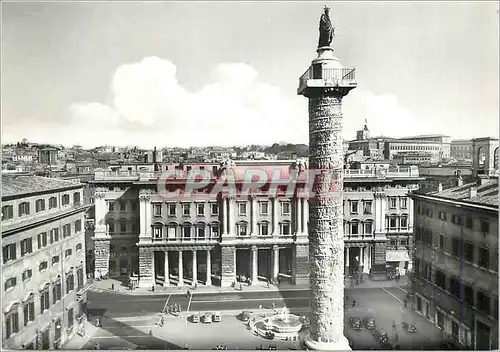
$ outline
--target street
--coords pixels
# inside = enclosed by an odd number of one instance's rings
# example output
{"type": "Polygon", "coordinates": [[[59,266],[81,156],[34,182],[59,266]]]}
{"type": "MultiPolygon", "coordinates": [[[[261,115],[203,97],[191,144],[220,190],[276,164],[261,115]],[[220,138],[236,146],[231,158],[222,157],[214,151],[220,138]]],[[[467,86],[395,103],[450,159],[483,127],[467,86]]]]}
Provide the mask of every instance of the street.
{"type": "MultiPolygon", "coordinates": [[[[269,341],[253,335],[235,316],[241,310],[258,310],[260,305],[268,315],[274,314],[271,308],[274,302],[277,310],[286,305],[292,313],[303,314],[307,313],[309,302],[308,291],[278,291],[193,294],[188,314],[186,310],[190,301],[186,294],[151,296],[132,296],[104,292],[100,293],[89,292],[89,310],[91,314],[91,321],[94,325],[99,315],[103,327],[82,348],[91,349],[98,342],[101,349],[181,349],[185,344],[194,349],[211,349],[220,344],[225,344],[230,349],[253,349],[261,344],[266,347],[270,344],[276,345],[281,349],[290,349],[299,347],[291,342],[269,341]],[[209,324],[193,323],[186,320],[191,312],[213,312],[222,311],[223,317],[222,322],[209,324]],[[184,313],[181,319],[166,314],[163,327],[155,325],[168,298],[168,304],[180,304],[184,313]]],[[[345,333],[355,349],[381,349],[380,345],[369,330],[353,331],[350,322],[351,317],[375,317],[377,330],[386,330],[390,341],[394,341],[393,320],[395,323],[401,349],[438,349],[438,344],[441,339],[440,331],[424,318],[414,312],[410,307],[404,308],[403,302],[407,292],[401,287],[386,287],[388,288],[345,289],[345,333]],[[414,333],[409,333],[402,328],[403,323],[414,324],[418,330],[414,333]],[[353,300],[357,301],[353,307],[353,300]]]]}

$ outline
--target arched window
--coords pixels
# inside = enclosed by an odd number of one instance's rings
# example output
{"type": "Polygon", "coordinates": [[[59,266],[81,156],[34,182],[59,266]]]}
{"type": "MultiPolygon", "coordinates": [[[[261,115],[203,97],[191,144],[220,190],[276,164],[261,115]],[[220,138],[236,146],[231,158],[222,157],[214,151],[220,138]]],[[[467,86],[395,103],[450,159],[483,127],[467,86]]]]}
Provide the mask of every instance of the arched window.
{"type": "Polygon", "coordinates": [[[280,223],[280,233],[281,235],[286,236],[291,235],[291,225],[290,221],[282,221],[284,222],[280,223]]]}
{"type": "Polygon", "coordinates": [[[372,235],[373,231],[373,220],[365,220],[363,224],[363,234],[368,235],[372,235]]]}
{"type": "Polygon", "coordinates": [[[193,236],[191,236],[191,232],[192,224],[189,222],[184,222],[182,225],[182,238],[185,239],[189,239],[193,236]]]}
{"type": "Polygon", "coordinates": [[[408,229],[409,225],[408,218],[409,218],[408,214],[402,214],[400,218],[400,228],[403,229],[408,229]]]}
{"type": "Polygon", "coordinates": [[[495,148],[493,157],[494,159],[494,169],[498,169],[499,167],[498,161],[499,155],[499,148],[497,148],[499,147],[495,148]]]}
{"type": "Polygon", "coordinates": [[[163,228],[164,224],[160,222],[156,222],[152,225],[153,229],[153,238],[156,239],[161,239],[163,236],[163,228]]]}
{"type": "Polygon", "coordinates": [[[247,236],[248,234],[248,223],[244,221],[242,221],[236,224],[237,228],[237,236],[247,236]]]}
{"type": "Polygon", "coordinates": [[[486,157],[485,149],[483,147],[479,147],[477,151],[477,153],[478,167],[483,168],[484,168],[484,165],[486,157]]]}
{"type": "Polygon", "coordinates": [[[358,235],[361,233],[360,228],[360,224],[359,220],[355,219],[351,220],[351,221],[349,225],[350,229],[349,234],[352,235],[358,235]]]}
{"type": "Polygon", "coordinates": [[[219,237],[220,223],[217,221],[215,221],[210,224],[210,237],[213,238],[217,238],[219,237]]]}
{"type": "Polygon", "coordinates": [[[259,224],[259,236],[268,236],[270,235],[269,226],[269,221],[261,221],[259,224]]]}
{"type": "Polygon", "coordinates": [[[204,239],[206,236],[206,229],[207,225],[205,222],[201,222],[201,221],[196,224],[196,232],[197,238],[202,239],[204,239]]]}
{"type": "Polygon", "coordinates": [[[398,226],[397,221],[397,215],[395,214],[390,214],[388,218],[388,222],[387,226],[389,230],[396,230],[398,226]]]}
{"type": "Polygon", "coordinates": [[[174,222],[170,222],[167,226],[167,238],[169,239],[173,239],[177,237],[177,229],[179,225],[178,224],[174,222]]]}

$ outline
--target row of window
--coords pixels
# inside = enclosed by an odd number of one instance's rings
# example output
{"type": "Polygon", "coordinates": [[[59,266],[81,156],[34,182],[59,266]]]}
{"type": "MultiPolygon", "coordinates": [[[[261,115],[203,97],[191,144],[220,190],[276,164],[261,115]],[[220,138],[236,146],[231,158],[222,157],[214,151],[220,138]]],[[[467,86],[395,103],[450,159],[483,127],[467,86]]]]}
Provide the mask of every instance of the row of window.
{"type": "MultiPolygon", "coordinates": [[[[118,231],[117,232],[118,228],[120,233],[128,233],[127,228],[128,230],[128,226],[127,224],[123,222],[119,223],[108,222],[107,224],[109,233],[117,233],[118,231]]],[[[138,229],[138,224],[134,222],[130,226],[131,231],[129,232],[136,233],[137,233],[138,229]]]]}
{"type": "MultiPolygon", "coordinates": [[[[438,234],[438,238],[436,244],[437,248],[443,252],[447,253],[472,264],[476,264],[485,269],[489,269],[490,265],[490,252],[487,245],[474,245],[472,242],[458,238],[448,238],[443,234],[438,234]]],[[[420,242],[432,246],[435,241],[434,240],[432,231],[417,226],[415,233],[415,241],[420,242]]]]}
{"type": "Polygon", "coordinates": [[[362,222],[357,221],[359,220],[351,220],[353,221],[346,222],[346,224],[345,233],[350,235],[367,234],[372,234],[373,228],[373,220],[369,220],[362,222]]]}
{"type": "MultiPolygon", "coordinates": [[[[434,283],[437,286],[453,295],[460,300],[462,300],[471,305],[476,307],[487,314],[491,314],[491,299],[487,292],[478,289],[475,293],[474,287],[465,283],[458,277],[446,274],[446,273],[436,268],[435,274],[434,283]]],[[[418,278],[432,283],[432,265],[429,263],[416,258],[414,261],[415,272],[418,278]]]]}
{"type": "MultiPolygon", "coordinates": [[[[204,224],[197,224],[195,227],[190,224],[184,224],[180,226],[174,225],[167,225],[166,237],[164,234],[164,228],[162,224],[155,224],[153,227],[153,237],[156,239],[161,239],[165,237],[169,239],[179,238],[178,233],[181,238],[188,239],[193,237],[192,234],[193,229],[195,229],[195,234],[197,238],[207,238],[205,237],[215,238],[219,238],[220,224],[212,224],[208,226],[204,224]]],[[[236,224],[236,235],[242,237],[250,235],[248,223],[244,222],[240,222],[236,224]]],[[[258,224],[258,236],[267,236],[271,235],[269,222],[265,221],[258,224]]],[[[280,232],[280,235],[291,235],[291,225],[288,221],[280,224],[279,228],[280,232]]]]}
{"type": "MultiPolygon", "coordinates": [[[[4,289],[7,290],[17,285],[17,277],[11,277],[5,281],[4,289]]],[[[32,269],[25,269],[22,274],[22,281],[25,282],[29,281],[33,277],[32,269]]],[[[48,268],[48,261],[42,261],[39,265],[38,269],[40,273],[44,271],[48,268]]],[[[57,255],[52,257],[51,262],[52,265],[57,265],[60,261],[60,257],[61,256],[57,255]]],[[[73,254],[73,250],[69,248],[65,250],[64,255],[65,258],[69,258],[73,254]]],[[[83,249],[82,243],[78,243],[76,246],[76,250],[77,252],[83,249]]]]}
{"type": "Polygon", "coordinates": [[[391,149],[394,150],[406,150],[404,151],[411,150],[415,151],[428,150],[439,150],[440,148],[439,146],[435,146],[409,145],[391,145],[391,149]]]}
{"type": "MultiPolygon", "coordinates": [[[[476,230],[476,229],[483,233],[489,233],[490,229],[490,225],[488,221],[484,219],[474,220],[474,218],[466,216],[464,221],[464,217],[461,215],[453,214],[449,214],[444,211],[438,211],[437,216],[441,221],[450,221],[455,224],[459,226],[465,226],[467,229],[476,230]],[[479,224],[476,222],[479,221],[479,224]]],[[[434,212],[432,208],[428,207],[424,207],[418,206],[417,209],[418,214],[424,215],[428,217],[434,217],[434,212]]]]}
{"type": "MultiPolygon", "coordinates": [[[[248,215],[249,211],[248,203],[244,202],[237,202],[238,216],[244,216],[248,215]]],[[[259,209],[260,215],[269,215],[269,204],[266,200],[262,202],[259,202],[259,209]]],[[[281,215],[290,215],[291,211],[291,204],[288,202],[281,202],[281,215]]],[[[177,204],[168,204],[167,211],[168,216],[177,216],[177,204]]],[[[196,212],[197,216],[205,216],[205,203],[197,203],[196,206],[196,212]]],[[[182,208],[182,216],[191,216],[191,204],[185,203],[186,204],[181,204],[182,208]]],[[[219,215],[219,204],[215,203],[210,203],[210,215],[215,216],[219,215]]],[[[154,216],[162,216],[163,206],[162,204],[154,204],[154,216]]]]}
{"type": "MultiPolygon", "coordinates": [[[[124,212],[127,211],[127,207],[126,204],[128,204],[124,201],[118,201],[118,206],[119,207],[115,208],[115,203],[117,202],[108,202],[108,209],[110,212],[114,212],[118,208],[120,212],[124,212]]],[[[136,201],[132,201],[131,204],[131,210],[133,211],[137,211],[138,207],[138,202],[136,201]]]]}
{"type": "MultiPolygon", "coordinates": [[[[4,318],[6,329],[5,334],[5,338],[9,338],[20,330],[19,321],[19,308],[22,307],[23,317],[24,317],[23,326],[27,326],[30,322],[34,321],[36,317],[35,306],[35,298],[32,293],[21,305],[15,305],[5,315],[5,320],[4,318]]],[[[51,304],[49,292],[52,291],[52,306],[62,299],[62,283],[60,277],[51,285],[47,284],[40,292],[39,296],[40,302],[40,309],[39,314],[43,314],[50,308],[51,304]]],[[[75,289],[74,275],[72,271],[71,273],[66,274],[66,295],[75,289]]],[[[77,268],[77,291],[84,286],[84,277],[83,268],[77,268]]],[[[73,326],[73,309],[68,310],[68,327],[73,326]]],[[[57,341],[58,336],[54,337],[57,341]]],[[[57,327],[56,329],[56,336],[57,334],[57,327]]]]}
{"type": "MultiPolygon", "coordinates": [[[[2,221],[12,219],[14,216],[14,211],[13,205],[6,205],[2,207],[2,221]]],[[[22,202],[18,204],[18,217],[29,215],[30,213],[30,202],[22,202]]],[[[46,199],[37,199],[35,202],[35,212],[38,213],[46,210],[46,199]]],[[[48,204],[49,209],[57,208],[57,197],[49,197],[48,204]]],[[[61,198],[61,205],[65,206],[70,204],[70,194],[64,194],[61,198]]],[[[73,195],[73,205],[80,205],[80,193],[76,191],[73,195]]]]}
{"type": "MultiPolygon", "coordinates": [[[[59,228],[52,228],[48,233],[46,232],[39,233],[37,236],[37,244],[39,250],[51,244],[58,242],[60,238],[59,228]]],[[[3,247],[3,262],[4,264],[17,258],[16,243],[12,243],[3,247]]],[[[28,254],[33,253],[33,238],[29,237],[21,240],[20,245],[21,249],[20,256],[22,257],[28,254]]],[[[68,223],[62,226],[62,238],[65,238],[71,236],[71,224],[68,223]]],[[[81,220],[75,220],[75,233],[81,232],[82,228],[82,224],[81,220]]]]}

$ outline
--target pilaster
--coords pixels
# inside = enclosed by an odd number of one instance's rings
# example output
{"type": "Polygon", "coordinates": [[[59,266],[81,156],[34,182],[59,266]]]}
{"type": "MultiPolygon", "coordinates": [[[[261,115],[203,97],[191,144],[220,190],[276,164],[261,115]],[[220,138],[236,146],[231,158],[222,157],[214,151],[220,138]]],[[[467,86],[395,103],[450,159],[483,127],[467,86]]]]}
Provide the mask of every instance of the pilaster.
{"type": "Polygon", "coordinates": [[[94,195],[95,217],[95,228],[94,230],[95,238],[107,238],[106,227],[106,223],[105,218],[107,211],[107,206],[105,198],[106,196],[106,189],[102,188],[96,188],[94,195]]]}
{"type": "Polygon", "coordinates": [[[236,280],[235,256],[235,251],[236,251],[234,246],[221,246],[221,287],[230,287],[236,280]]]}
{"type": "Polygon", "coordinates": [[[296,222],[296,231],[297,235],[299,235],[303,233],[303,228],[302,205],[303,201],[302,198],[298,197],[296,199],[296,207],[297,211],[296,222]]]}
{"type": "Polygon", "coordinates": [[[151,217],[152,213],[151,199],[152,191],[148,189],[144,189],[139,191],[140,213],[140,223],[141,229],[140,227],[139,243],[150,243],[152,240],[151,217]]]}
{"type": "Polygon", "coordinates": [[[222,237],[226,237],[228,233],[229,224],[228,217],[229,213],[228,212],[228,198],[223,195],[222,198],[222,224],[223,222],[222,231],[222,237]]]}
{"type": "Polygon", "coordinates": [[[272,201],[272,227],[273,225],[272,232],[272,236],[279,236],[279,216],[278,209],[279,203],[277,198],[273,196],[272,201]]]}
{"type": "Polygon", "coordinates": [[[139,247],[139,287],[151,287],[155,284],[154,261],[154,252],[149,249],[150,248],[139,247]]]}
{"type": "Polygon", "coordinates": [[[192,285],[196,285],[198,280],[197,279],[197,252],[198,251],[194,250],[192,252],[192,285]]]}
{"type": "Polygon", "coordinates": [[[258,212],[257,208],[258,206],[256,197],[253,194],[251,197],[251,236],[257,236],[259,231],[258,232],[257,221],[258,212]]]}

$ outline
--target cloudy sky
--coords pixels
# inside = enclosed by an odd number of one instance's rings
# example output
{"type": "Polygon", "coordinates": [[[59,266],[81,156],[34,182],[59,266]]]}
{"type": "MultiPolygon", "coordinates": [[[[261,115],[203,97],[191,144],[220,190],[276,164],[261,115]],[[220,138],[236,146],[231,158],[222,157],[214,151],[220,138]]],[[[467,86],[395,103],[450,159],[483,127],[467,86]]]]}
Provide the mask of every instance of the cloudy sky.
{"type": "MultiPolygon", "coordinates": [[[[82,3],[2,3],[2,142],[17,141],[24,137],[32,141],[93,146],[101,145],[180,146],[263,144],[283,141],[307,144],[307,99],[296,95],[298,80],[315,56],[318,34],[318,22],[324,3],[305,2],[245,3],[94,2],[82,3]]],[[[373,135],[404,136],[417,134],[440,133],[459,138],[498,136],[498,6],[496,2],[445,2],[341,2],[330,3],[332,21],[336,27],[335,52],[345,67],[355,67],[359,86],[344,100],[344,136],[351,140],[366,118],[373,135]]]]}

